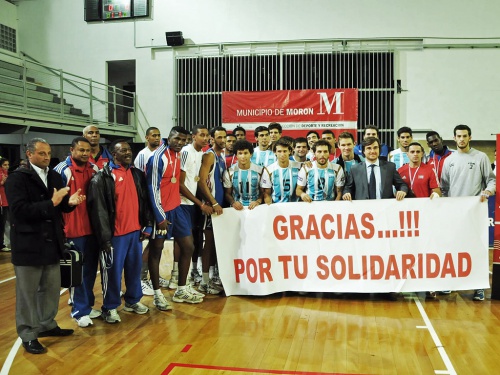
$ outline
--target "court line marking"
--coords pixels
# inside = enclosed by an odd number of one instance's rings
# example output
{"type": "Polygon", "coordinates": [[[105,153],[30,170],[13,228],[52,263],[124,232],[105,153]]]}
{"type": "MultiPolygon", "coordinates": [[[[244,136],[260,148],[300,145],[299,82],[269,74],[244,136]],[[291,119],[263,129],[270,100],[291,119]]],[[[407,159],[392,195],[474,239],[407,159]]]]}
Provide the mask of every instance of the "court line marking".
{"type": "Polygon", "coordinates": [[[1,279],[0,284],[14,279],[17,277],[15,276],[9,278],[8,279],[2,280],[1,279]]]}
{"type": "MultiPolygon", "coordinates": [[[[22,340],[18,337],[14,343],[4,363],[0,372],[0,375],[8,375],[13,362],[16,355],[22,343],[22,340]]],[[[65,288],[60,291],[60,296],[61,296],[69,289],[65,288]]]]}
{"type": "Polygon", "coordinates": [[[440,355],[446,367],[446,370],[435,370],[435,374],[444,374],[457,375],[457,374],[435,330],[423,306],[418,297],[414,296],[413,295],[413,299],[429,332],[440,355]]]}

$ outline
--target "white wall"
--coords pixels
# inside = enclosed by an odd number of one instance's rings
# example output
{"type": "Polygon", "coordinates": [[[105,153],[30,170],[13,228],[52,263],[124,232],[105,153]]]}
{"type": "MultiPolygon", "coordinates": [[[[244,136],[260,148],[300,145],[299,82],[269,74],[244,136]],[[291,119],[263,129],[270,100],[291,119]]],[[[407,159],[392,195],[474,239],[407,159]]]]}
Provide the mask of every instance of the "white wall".
{"type": "MultiPolygon", "coordinates": [[[[153,0],[153,20],[147,20],[88,24],[84,21],[83,0],[21,0],[18,6],[20,49],[46,64],[102,82],[106,81],[106,60],[137,59],[137,96],[150,125],[158,126],[165,133],[172,123],[173,105],[173,58],[171,49],[166,48],[153,54],[150,46],[166,46],[164,32],[181,30],[186,38],[198,44],[207,43],[323,39],[389,38],[402,37],[424,38],[425,44],[434,42],[433,38],[456,38],[441,41],[452,44],[460,42],[459,38],[477,38],[476,43],[491,42],[480,38],[500,37],[500,1],[490,0],[475,2],[464,0],[388,0],[384,1],[360,0],[355,1],[333,0],[153,0]]],[[[434,127],[446,134],[457,122],[470,122],[476,139],[494,139],[488,135],[496,131],[493,121],[497,116],[493,105],[500,98],[493,86],[499,86],[493,71],[500,58],[495,50],[426,50],[402,53],[399,69],[404,88],[410,90],[401,96],[400,124],[422,129],[434,127]],[[492,82],[489,89],[482,84],[492,82]]]]}

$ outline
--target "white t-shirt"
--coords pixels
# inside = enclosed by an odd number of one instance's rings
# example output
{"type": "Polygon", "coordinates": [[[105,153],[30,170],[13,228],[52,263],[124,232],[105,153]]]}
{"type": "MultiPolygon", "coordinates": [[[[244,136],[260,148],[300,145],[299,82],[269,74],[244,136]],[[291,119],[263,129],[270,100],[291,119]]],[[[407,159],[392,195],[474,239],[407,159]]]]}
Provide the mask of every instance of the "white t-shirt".
{"type": "Polygon", "coordinates": [[[154,150],[151,150],[147,147],[146,147],[138,153],[134,161],[134,166],[139,169],[145,172],[146,172],[146,169],[147,163],[154,150]]]}
{"type": "MultiPolygon", "coordinates": [[[[198,182],[199,178],[199,173],[202,161],[203,151],[197,151],[192,144],[190,144],[183,147],[180,154],[181,164],[180,169],[186,173],[184,184],[193,195],[196,195],[198,182]]],[[[194,202],[181,195],[181,204],[190,205],[194,205],[194,202]]]]}

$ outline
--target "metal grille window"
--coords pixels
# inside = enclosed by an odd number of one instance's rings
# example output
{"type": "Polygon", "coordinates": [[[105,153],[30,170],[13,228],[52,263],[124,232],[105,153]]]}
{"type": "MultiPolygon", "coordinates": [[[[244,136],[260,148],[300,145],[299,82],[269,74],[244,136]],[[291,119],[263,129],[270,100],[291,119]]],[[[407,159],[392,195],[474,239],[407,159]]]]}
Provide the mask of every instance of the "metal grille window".
{"type": "Polygon", "coordinates": [[[17,51],[16,36],[16,29],[0,24],[0,48],[12,52],[16,53],[17,51]]]}
{"type": "MultiPolygon", "coordinates": [[[[359,92],[359,106],[358,129],[362,129],[369,124],[376,124],[381,130],[380,134],[382,142],[392,145],[394,125],[394,52],[330,52],[326,53],[301,53],[293,54],[277,53],[268,55],[196,57],[176,56],[177,91],[176,96],[176,124],[190,129],[196,124],[202,123],[210,127],[219,125],[221,121],[221,91],[244,91],[287,90],[334,88],[357,88],[359,92]]],[[[362,134],[358,133],[358,139],[362,139],[362,134]]]]}

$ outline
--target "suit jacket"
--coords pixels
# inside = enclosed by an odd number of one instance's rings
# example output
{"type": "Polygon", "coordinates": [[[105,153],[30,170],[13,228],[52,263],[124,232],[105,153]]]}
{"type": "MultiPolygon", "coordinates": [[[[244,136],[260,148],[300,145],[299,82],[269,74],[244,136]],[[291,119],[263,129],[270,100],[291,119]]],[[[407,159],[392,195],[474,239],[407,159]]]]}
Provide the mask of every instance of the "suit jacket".
{"type": "MultiPolygon", "coordinates": [[[[350,193],[353,200],[365,200],[369,199],[368,187],[367,168],[366,162],[362,162],[351,167],[351,171],[343,190],[343,194],[350,193]]],[[[381,160],[379,160],[379,163],[381,175],[381,199],[387,199],[394,198],[393,185],[397,191],[404,191],[408,194],[408,187],[397,171],[394,163],[381,160]]]]}
{"type": "Polygon", "coordinates": [[[75,208],[68,205],[69,195],[65,196],[61,203],[55,208],[51,200],[54,188],[58,190],[64,186],[61,176],[53,170],[49,170],[47,178],[47,188],[36,172],[29,165],[29,168],[20,168],[11,173],[6,182],[6,191],[11,212],[11,231],[12,263],[17,266],[36,266],[57,264],[64,248],[64,240],[62,212],[70,212],[75,208]]]}

